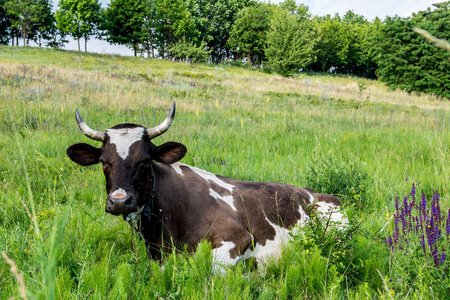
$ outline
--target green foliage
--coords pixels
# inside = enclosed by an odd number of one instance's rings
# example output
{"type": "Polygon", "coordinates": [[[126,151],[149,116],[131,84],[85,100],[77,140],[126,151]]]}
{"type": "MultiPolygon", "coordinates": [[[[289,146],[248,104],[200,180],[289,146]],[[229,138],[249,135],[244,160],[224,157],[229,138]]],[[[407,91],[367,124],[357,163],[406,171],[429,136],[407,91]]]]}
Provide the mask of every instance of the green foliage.
{"type": "MultiPolygon", "coordinates": [[[[157,38],[157,45],[159,54],[163,59],[166,55],[166,52],[170,52],[170,48],[178,47],[175,45],[181,41],[182,36],[187,36],[192,27],[191,20],[191,16],[183,0],[157,0],[155,9],[156,13],[155,19],[158,20],[155,27],[157,38]]],[[[184,51],[188,45],[184,41],[184,45],[175,51],[179,54],[184,51]]],[[[191,51],[196,47],[191,43],[191,51]]],[[[204,45],[199,47],[204,48],[204,45]]]]}
{"type": "Polygon", "coordinates": [[[59,7],[56,11],[56,16],[57,26],[60,32],[71,36],[76,40],[78,40],[78,49],[80,52],[80,39],[85,38],[85,52],[87,52],[87,42],[91,36],[96,35],[101,22],[101,8],[98,0],[60,0],[58,5],[59,7]]]}
{"type": "Polygon", "coordinates": [[[102,28],[106,33],[106,40],[111,43],[114,44],[124,45],[134,50],[135,57],[137,54],[139,46],[144,38],[143,32],[144,24],[144,19],[146,12],[145,0],[112,0],[109,4],[104,13],[104,21],[102,28]]]}
{"type": "Polygon", "coordinates": [[[187,42],[184,40],[176,44],[172,47],[168,49],[171,56],[178,60],[188,62],[186,63],[197,62],[207,62],[211,51],[206,50],[206,43],[202,42],[200,46],[197,47],[193,42],[187,42]]]}
{"type": "Polygon", "coordinates": [[[271,14],[272,16],[273,7],[268,4],[261,4],[249,7],[248,7],[241,10],[237,15],[236,21],[232,27],[230,33],[230,37],[227,44],[240,55],[247,56],[247,64],[252,65],[253,60],[257,60],[260,65],[264,59],[265,61],[265,51],[267,44],[267,33],[269,29],[271,14]]]}
{"type": "MultiPolygon", "coordinates": [[[[411,180],[420,181],[428,195],[434,189],[441,191],[441,211],[449,209],[448,165],[450,130],[450,103],[388,90],[376,81],[364,80],[368,87],[363,93],[371,98],[359,101],[357,81],[354,77],[302,73],[296,78],[284,78],[224,65],[188,64],[169,61],[74,52],[32,47],[0,47],[0,117],[0,252],[5,251],[22,273],[29,298],[88,299],[126,298],[131,299],[270,299],[337,298],[348,299],[402,298],[431,298],[431,286],[435,299],[446,298],[447,280],[429,279],[435,268],[404,255],[394,259],[380,237],[379,231],[387,221],[386,214],[395,212],[393,196],[402,192],[411,180]],[[167,253],[163,264],[148,260],[144,242],[122,218],[104,213],[105,198],[104,177],[99,166],[83,168],[72,163],[64,152],[72,143],[87,142],[97,147],[101,144],[88,139],[78,131],[73,111],[77,106],[88,125],[100,131],[124,122],[154,126],[167,116],[167,108],[175,98],[177,102],[177,114],[171,129],[154,142],[159,145],[167,141],[183,142],[189,150],[183,162],[217,174],[242,180],[279,182],[308,187],[304,176],[313,162],[322,160],[352,177],[351,171],[360,168],[365,175],[364,209],[349,205],[345,209],[352,223],[351,232],[332,231],[326,222],[299,230],[295,241],[287,244],[281,258],[257,269],[250,262],[227,268],[225,274],[212,274],[211,245],[204,244],[194,253],[167,253]]],[[[7,263],[0,257],[0,299],[19,298],[17,282],[7,263]]],[[[332,182],[323,180],[325,186],[332,187],[332,182]]],[[[349,185],[357,187],[355,178],[349,185]]]]}
{"type": "Polygon", "coordinates": [[[442,97],[450,98],[449,86],[450,80],[450,76],[448,70],[450,67],[450,52],[435,47],[423,37],[413,31],[413,27],[419,27],[427,31],[433,35],[443,39],[450,39],[448,22],[443,21],[448,19],[450,15],[450,2],[448,1],[434,5],[436,9],[432,10],[421,11],[408,18],[390,17],[385,20],[385,25],[382,31],[382,38],[381,43],[378,49],[378,56],[377,60],[378,68],[377,73],[383,81],[393,88],[397,88],[405,90],[409,92],[422,92],[436,95],[442,97]]]}
{"type": "Polygon", "coordinates": [[[377,45],[379,33],[380,22],[377,18],[371,24],[362,16],[349,11],[342,18],[337,14],[333,17],[328,16],[314,18],[318,21],[321,34],[320,40],[317,45],[317,62],[310,67],[315,71],[348,74],[352,74],[365,77],[374,78],[376,66],[374,62],[375,53],[372,49],[377,45]]]}
{"type": "Polygon", "coordinates": [[[12,17],[10,20],[11,24],[11,28],[20,31],[23,41],[23,46],[28,45],[29,38],[32,38],[32,29],[33,25],[39,22],[39,18],[41,13],[44,8],[40,6],[39,0],[11,0],[4,3],[4,9],[6,9],[6,13],[12,17]]]}
{"type": "Polygon", "coordinates": [[[11,18],[7,13],[7,12],[5,8],[5,3],[9,0],[0,0],[0,45],[7,45],[8,43],[10,38],[9,33],[11,25],[11,18]]]}
{"type": "Polygon", "coordinates": [[[227,43],[230,37],[230,32],[232,27],[236,20],[238,12],[242,9],[256,5],[256,0],[229,0],[225,1],[205,0],[186,0],[185,2],[192,19],[193,29],[191,39],[196,42],[205,41],[209,49],[212,50],[211,55],[211,61],[215,63],[228,58],[232,58],[232,52],[227,43]]]}
{"type": "Polygon", "coordinates": [[[364,168],[364,163],[338,160],[331,155],[327,158],[320,159],[316,158],[311,162],[310,162],[304,176],[305,180],[305,185],[320,193],[328,193],[343,198],[347,205],[351,205],[364,206],[368,205],[367,193],[369,186],[368,175],[364,168]]]}
{"type": "Polygon", "coordinates": [[[273,19],[271,19],[270,28],[267,35],[267,47],[265,52],[268,59],[268,64],[275,72],[284,76],[291,75],[298,72],[302,69],[306,69],[308,65],[315,61],[316,58],[314,49],[319,37],[317,24],[306,16],[302,15],[292,14],[287,10],[279,8],[274,11],[273,19]]]}

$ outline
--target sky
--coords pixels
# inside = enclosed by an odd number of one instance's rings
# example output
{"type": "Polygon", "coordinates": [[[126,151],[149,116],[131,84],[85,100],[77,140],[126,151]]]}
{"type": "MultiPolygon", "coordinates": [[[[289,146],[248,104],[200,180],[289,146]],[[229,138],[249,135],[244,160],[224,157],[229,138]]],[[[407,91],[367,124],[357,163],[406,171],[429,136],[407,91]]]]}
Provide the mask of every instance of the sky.
{"type": "MultiPolygon", "coordinates": [[[[413,12],[425,10],[434,3],[445,2],[438,0],[350,0],[308,0],[298,1],[296,3],[302,3],[308,6],[313,15],[323,16],[328,14],[333,15],[338,12],[342,17],[348,10],[352,10],[357,14],[363,15],[367,20],[372,20],[376,17],[383,19],[387,16],[392,16],[397,15],[401,17],[406,17],[411,16],[413,12]]],[[[88,41],[87,47],[89,52],[116,54],[132,56],[134,52],[124,46],[116,45],[110,45],[105,41],[93,39],[88,41]]],[[[78,50],[77,42],[72,40],[64,48],[68,50],[78,50]]],[[[105,8],[110,1],[106,0],[99,0],[105,8]]],[[[53,0],[54,5],[53,10],[57,9],[58,0],[53,0]]],[[[81,41],[81,48],[84,52],[84,41],[81,41]]],[[[272,0],[271,2],[276,3],[281,2],[280,0],[272,0]]]]}

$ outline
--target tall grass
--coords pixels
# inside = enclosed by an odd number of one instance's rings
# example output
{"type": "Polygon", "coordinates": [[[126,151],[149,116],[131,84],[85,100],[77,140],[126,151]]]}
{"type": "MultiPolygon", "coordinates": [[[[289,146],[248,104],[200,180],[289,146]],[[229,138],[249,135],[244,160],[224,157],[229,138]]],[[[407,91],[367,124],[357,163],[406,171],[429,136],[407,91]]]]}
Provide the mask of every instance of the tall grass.
{"type": "MultiPolygon", "coordinates": [[[[395,211],[395,196],[407,193],[411,182],[421,182],[421,188],[429,198],[436,189],[441,195],[441,208],[449,208],[449,179],[450,103],[426,96],[387,91],[379,82],[364,80],[364,90],[358,78],[313,74],[287,79],[229,66],[187,65],[164,61],[32,48],[0,47],[0,249],[17,264],[30,298],[127,298],[189,298],[226,299],[358,298],[395,297],[403,295],[430,295],[429,289],[417,282],[425,282],[428,269],[415,264],[417,279],[405,277],[408,266],[392,263],[390,252],[382,240],[394,229],[391,222],[379,233],[395,211]],[[100,146],[79,133],[73,113],[77,107],[88,125],[101,131],[119,123],[127,122],[152,126],[164,119],[172,100],[177,100],[177,115],[171,129],[153,142],[159,144],[171,140],[184,143],[189,150],[184,162],[218,174],[244,180],[281,182],[328,191],[331,187],[347,205],[346,210],[353,224],[361,224],[342,249],[331,242],[337,233],[325,231],[316,239],[313,232],[299,237],[286,247],[281,260],[255,270],[251,263],[237,265],[222,276],[212,274],[210,246],[204,243],[195,254],[178,253],[168,254],[162,266],[148,259],[142,241],[122,219],[104,213],[105,192],[103,174],[98,166],[83,168],[72,163],[65,155],[66,147],[80,141],[100,146]]],[[[0,298],[20,297],[20,291],[10,265],[3,259],[0,263],[0,298]]],[[[448,291],[448,287],[432,282],[433,296],[438,298],[448,291]]]]}

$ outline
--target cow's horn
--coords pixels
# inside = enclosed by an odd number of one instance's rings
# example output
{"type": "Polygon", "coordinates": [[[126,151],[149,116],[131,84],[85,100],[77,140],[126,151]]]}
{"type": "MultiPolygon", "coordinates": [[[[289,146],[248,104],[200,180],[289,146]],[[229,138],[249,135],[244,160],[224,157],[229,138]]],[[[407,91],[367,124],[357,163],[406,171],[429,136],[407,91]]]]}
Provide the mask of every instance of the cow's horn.
{"type": "Polygon", "coordinates": [[[170,126],[174,118],[175,114],[175,100],[172,105],[171,109],[168,115],[164,121],[159,125],[153,128],[151,128],[147,129],[147,132],[150,139],[154,138],[160,135],[169,129],[170,126]]]}
{"type": "Polygon", "coordinates": [[[81,117],[78,111],[78,109],[76,109],[76,119],[79,127],[83,134],[90,138],[94,140],[100,141],[104,141],[105,137],[105,132],[96,131],[87,126],[86,124],[81,117]]]}

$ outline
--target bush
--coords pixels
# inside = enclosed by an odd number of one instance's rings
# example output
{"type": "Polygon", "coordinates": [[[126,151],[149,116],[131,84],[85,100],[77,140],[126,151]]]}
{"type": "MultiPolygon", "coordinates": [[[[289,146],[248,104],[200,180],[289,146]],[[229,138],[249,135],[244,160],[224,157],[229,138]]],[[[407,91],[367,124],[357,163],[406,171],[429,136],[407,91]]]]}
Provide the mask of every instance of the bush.
{"type": "Polygon", "coordinates": [[[346,205],[355,205],[359,206],[363,205],[367,189],[367,181],[368,175],[363,169],[363,164],[358,162],[353,162],[337,161],[332,157],[325,159],[315,159],[309,164],[305,175],[305,182],[306,186],[320,193],[328,193],[342,198],[347,201],[346,205]]]}
{"type": "Polygon", "coordinates": [[[211,50],[206,50],[206,43],[202,42],[200,46],[196,46],[193,42],[188,42],[184,39],[183,41],[171,47],[169,50],[170,55],[177,60],[184,61],[188,63],[197,62],[208,62],[211,50]]]}

